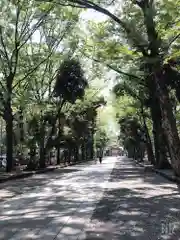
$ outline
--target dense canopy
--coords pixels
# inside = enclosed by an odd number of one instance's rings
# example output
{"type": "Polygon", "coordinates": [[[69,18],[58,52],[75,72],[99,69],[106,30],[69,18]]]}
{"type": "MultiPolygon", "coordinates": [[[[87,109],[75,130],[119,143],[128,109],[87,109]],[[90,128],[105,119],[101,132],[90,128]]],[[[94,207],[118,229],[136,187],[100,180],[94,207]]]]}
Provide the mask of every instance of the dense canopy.
{"type": "Polygon", "coordinates": [[[16,164],[16,159],[24,159],[28,168],[43,168],[47,166],[52,154],[56,155],[58,165],[64,159],[69,162],[94,158],[96,147],[118,144],[126,149],[129,156],[142,161],[147,156],[148,160],[158,168],[172,168],[176,175],[180,175],[179,105],[180,95],[180,74],[179,70],[180,54],[179,48],[180,38],[180,21],[179,17],[180,1],[160,1],[146,0],[134,1],[128,0],[124,2],[110,1],[61,0],[53,1],[10,1],[5,0],[0,3],[2,11],[0,26],[0,91],[1,137],[1,152],[7,156],[6,171],[12,171],[16,164]],[[89,17],[93,10],[99,21],[89,17]],[[117,141],[117,128],[120,135],[117,141]]]}

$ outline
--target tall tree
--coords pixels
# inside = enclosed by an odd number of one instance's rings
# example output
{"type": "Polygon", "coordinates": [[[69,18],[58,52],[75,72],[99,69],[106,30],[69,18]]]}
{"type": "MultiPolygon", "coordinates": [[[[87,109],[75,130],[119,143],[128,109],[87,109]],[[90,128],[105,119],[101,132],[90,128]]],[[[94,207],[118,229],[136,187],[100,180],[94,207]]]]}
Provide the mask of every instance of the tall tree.
{"type": "MultiPolygon", "coordinates": [[[[78,19],[77,11],[71,11],[67,10],[62,12],[60,6],[55,9],[53,4],[34,1],[29,2],[25,0],[21,1],[7,1],[5,0],[1,2],[2,16],[0,26],[0,49],[1,53],[0,57],[1,75],[1,93],[0,97],[2,106],[1,111],[3,117],[6,123],[7,159],[7,171],[11,171],[13,166],[13,106],[21,102],[21,108],[24,108],[25,102],[19,100],[24,98],[29,99],[35,98],[32,92],[34,87],[33,82],[37,79],[37,70],[40,70],[43,76],[38,76],[39,77],[37,85],[42,85],[42,83],[39,79],[43,79],[44,74],[42,72],[44,67],[46,73],[49,66],[49,59],[58,47],[63,38],[68,31],[68,28],[75,24],[78,19]],[[57,15],[59,19],[58,24],[61,19],[61,30],[57,25],[57,15]]],[[[38,98],[45,91],[40,89],[38,98]]]]}
{"type": "MultiPolygon", "coordinates": [[[[53,8],[53,5],[48,4],[47,8],[43,10],[40,6],[41,5],[36,3],[32,0],[30,5],[25,1],[17,1],[13,2],[5,1],[1,1],[1,9],[4,9],[2,15],[3,22],[0,27],[0,42],[1,58],[0,56],[1,71],[3,80],[1,83],[1,100],[3,104],[3,116],[6,123],[6,134],[7,164],[7,171],[11,171],[13,166],[13,121],[12,100],[14,88],[16,87],[16,75],[21,71],[19,63],[20,56],[23,50],[25,45],[33,35],[36,31],[43,23],[53,8]]],[[[37,68],[40,63],[38,61],[38,64],[24,73],[25,75],[18,81],[21,81],[27,77],[32,72],[37,68]]]]}
{"type": "MultiPolygon", "coordinates": [[[[68,0],[70,1],[59,1],[59,4],[65,6],[70,5],[76,7],[84,7],[96,10],[110,17],[116,24],[114,26],[115,32],[118,36],[119,30],[119,26],[124,31],[124,35],[133,48],[138,52],[144,65],[143,71],[150,92],[154,95],[153,99],[156,99],[156,105],[158,105],[162,116],[162,125],[171,159],[173,168],[176,174],[180,175],[180,142],[177,130],[175,118],[169,96],[169,92],[165,81],[167,74],[164,70],[164,60],[167,56],[167,50],[168,52],[172,44],[168,44],[168,48],[166,42],[163,38],[157,31],[158,24],[154,19],[162,14],[157,15],[157,9],[161,11],[161,7],[165,8],[165,4],[163,5],[150,0],[130,1],[124,4],[126,9],[126,5],[131,11],[129,12],[123,11],[121,19],[118,15],[111,12],[106,7],[104,2],[104,6],[100,5],[98,1],[90,1],[80,0],[74,1],[68,0]],[[133,16],[131,14],[134,10],[139,13],[140,21],[132,22],[133,16]],[[141,26],[142,32],[139,31],[139,26],[141,26]]],[[[168,39],[169,43],[176,41],[179,35],[175,35],[173,40],[168,39]]],[[[113,6],[117,6],[113,0],[113,6]]],[[[176,1],[177,6],[180,2],[176,1]]],[[[175,4],[174,7],[177,7],[175,4]]]]}
{"type": "MultiPolygon", "coordinates": [[[[65,59],[61,64],[58,70],[55,84],[54,89],[55,96],[59,98],[61,104],[59,108],[58,109],[57,118],[60,118],[60,114],[63,104],[67,102],[74,104],[77,99],[81,99],[83,98],[85,93],[85,89],[88,87],[88,83],[84,76],[84,72],[83,71],[80,62],[77,60],[72,58],[70,59],[65,59]]],[[[61,129],[60,120],[59,123],[59,128],[58,132],[59,140],[60,142],[61,129]]],[[[58,149],[58,154],[57,159],[59,163],[59,156],[59,146],[58,149]]]]}

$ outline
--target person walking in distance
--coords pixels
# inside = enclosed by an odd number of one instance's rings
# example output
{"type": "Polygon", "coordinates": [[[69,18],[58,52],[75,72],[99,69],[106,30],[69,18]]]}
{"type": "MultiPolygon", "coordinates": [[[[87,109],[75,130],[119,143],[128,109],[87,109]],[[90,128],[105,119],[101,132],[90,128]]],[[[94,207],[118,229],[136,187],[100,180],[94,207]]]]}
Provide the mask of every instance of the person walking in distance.
{"type": "Polygon", "coordinates": [[[99,152],[98,156],[99,154],[98,158],[99,156],[99,162],[102,163],[103,154],[103,150],[102,146],[101,146],[98,151],[99,152]]]}

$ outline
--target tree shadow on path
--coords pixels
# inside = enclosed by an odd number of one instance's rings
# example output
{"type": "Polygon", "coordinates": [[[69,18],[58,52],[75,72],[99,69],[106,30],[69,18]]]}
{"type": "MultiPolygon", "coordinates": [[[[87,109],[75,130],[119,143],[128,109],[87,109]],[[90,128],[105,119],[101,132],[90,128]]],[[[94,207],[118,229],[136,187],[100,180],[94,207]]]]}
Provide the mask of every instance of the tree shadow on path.
{"type": "Polygon", "coordinates": [[[137,167],[134,162],[125,158],[119,162],[118,161],[112,172],[109,182],[109,186],[103,197],[98,204],[92,216],[91,221],[87,227],[86,232],[86,240],[129,240],[133,239],[142,240],[161,240],[159,239],[173,240],[180,239],[180,207],[179,203],[180,197],[179,187],[175,184],[170,182],[154,173],[145,173],[141,167],[137,167]]]}

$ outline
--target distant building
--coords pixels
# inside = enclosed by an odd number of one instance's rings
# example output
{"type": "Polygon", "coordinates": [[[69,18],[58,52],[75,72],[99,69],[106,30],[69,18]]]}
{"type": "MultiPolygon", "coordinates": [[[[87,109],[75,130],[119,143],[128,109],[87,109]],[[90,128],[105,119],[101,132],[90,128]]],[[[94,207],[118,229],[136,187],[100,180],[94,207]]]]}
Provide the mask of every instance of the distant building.
{"type": "Polygon", "coordinates": [[[109,154],[107,155],[115,156],[119,155],[119,156],[123,155],[124,149],[122,147],[116,146],[112,146],[107,149],[107,150],[109,154]]]}

